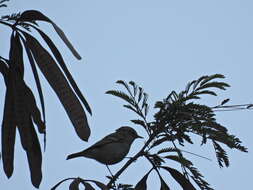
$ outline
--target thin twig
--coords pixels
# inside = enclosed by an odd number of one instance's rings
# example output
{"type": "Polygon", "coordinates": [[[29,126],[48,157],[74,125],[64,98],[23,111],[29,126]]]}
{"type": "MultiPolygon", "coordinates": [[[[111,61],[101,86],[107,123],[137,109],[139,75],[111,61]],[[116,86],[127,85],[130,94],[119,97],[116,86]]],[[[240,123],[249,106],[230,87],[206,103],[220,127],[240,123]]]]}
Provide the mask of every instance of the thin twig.
{"type": "Polygon", "coordinates": [[[218,111],[230,111],[245,110],[249,110],[253,109],[253,104],[240,104],[236,105],[230,105],[226,106],[220,105],[212,107],[211,108],[212,110],[217,112],[218,111]]]}
{"type": "MultiPolygon", "coordinates": [[[[177,153],[180,159],[184,158],[183,157],[181,150],[178,148],[177,147],[174,141],[173,140],[171,141],[174,147],[174,148],[178,150],[177,153]]],[[[188,172],[187,171],[184,165],[181,163],[181,167],[183,171],[183,172],[186,176],[185,177],[189,180],[188,172]]]]}
{"type": "Polygon", "coordinates": [[[180,149],[178,149],[182,152],[185,152],[193,155],[201,158],[208,159],[206,160],[213,161],[211,159],[197,154],[187,151],[180,149]]]}
{"type": "Polygon", "coordinates": [[[224,109],[223,107],[223,110],[219,109],[220,110],[216,109],[218,110],[212,110],[216,112],[221,111],[232,111],[245,110],[252,110],[253,108],[252,107],[250,108],[235,108],[231,109],[233,108],[229,109],[224,109]]]}
{"type": "Polygon", "coordinates": [[[240,107],[253,106],[253,104],[239,104],[237,105],[233,105],[225,106],[221,105],[223,106],[220,105],[212,107],[212,109],[217,108],[227,108],[240,107]]]}

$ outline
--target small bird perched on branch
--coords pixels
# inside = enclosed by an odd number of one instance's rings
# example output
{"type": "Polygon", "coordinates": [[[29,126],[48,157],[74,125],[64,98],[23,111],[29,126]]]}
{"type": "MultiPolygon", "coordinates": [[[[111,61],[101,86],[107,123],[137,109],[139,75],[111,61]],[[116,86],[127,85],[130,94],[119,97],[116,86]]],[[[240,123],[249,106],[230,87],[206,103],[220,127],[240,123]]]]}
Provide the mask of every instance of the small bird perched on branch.
{"type": "Polygon", "coordinates": [[[106,165],[110,165],[115,164],[123,160],[128,153],[130,149],[131,145],[136,138],[144,138],[140,136],[139,136],[136,131],[132,128],[127,126],[123,126],[118,129],[113,133],[108,135],[90,147],[80,152],[68,155],[67,160],[72,159],[78,157],[85,157],[89,158],[94,159],[99,162],[106,165]]]}

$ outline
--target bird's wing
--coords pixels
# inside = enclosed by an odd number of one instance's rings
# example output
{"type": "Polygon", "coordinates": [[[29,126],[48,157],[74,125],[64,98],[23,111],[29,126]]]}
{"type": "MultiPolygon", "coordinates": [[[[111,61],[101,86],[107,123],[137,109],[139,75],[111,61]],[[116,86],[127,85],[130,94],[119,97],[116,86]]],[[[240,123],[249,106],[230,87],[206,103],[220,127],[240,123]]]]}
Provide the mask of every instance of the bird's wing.
{"type": "Polygon", "coordinates": [[[105,145],[108,144],[116,142],[121,142],[122,139],[123,138],[118,135],[115,134],[117,133],[113,133],[111,134],[110,134],[104,137],[104,138],[97,142],[93,145],[90,147],[85,150],[87,150],[100,147],[105,145]]]}

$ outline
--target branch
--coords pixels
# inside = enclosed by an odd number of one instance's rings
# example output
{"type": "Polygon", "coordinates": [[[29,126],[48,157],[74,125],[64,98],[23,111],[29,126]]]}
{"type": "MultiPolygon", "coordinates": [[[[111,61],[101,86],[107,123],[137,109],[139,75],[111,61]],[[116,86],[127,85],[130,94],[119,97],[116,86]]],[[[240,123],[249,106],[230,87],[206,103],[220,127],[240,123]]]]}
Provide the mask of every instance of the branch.
{"type": "Polygon", "coordinates": [[[135,156],[128,160],[124,166],[114,175],[107,185],[107,186],[109,189],[112,185],[125,170],[125,169],[140,157],[146,154],[144,152],[145,149],[150,143],[154,138],[156,135],[154,132],[149,138],[147,142],[146,142],[142,148],[135,156]]]}
{"type": "Polygon", "coordinates": [[[24,31],[22,30],[19,28],[18,28],[16,24],[11,24],[5,21],[0,20],[0,24],[2,24],[8,26],[13,30],[16,31],[16,30],[22,32],[24,31]]]}
{"type": "Polygon", "coordinates": [[[147,159],[151,164],[153,168],[151,169],[155,169],[158,175],[161,177],[159,170],[158,171],[157,167],[150,158],[146,155],[145,156],[147,159]]]}
{"type": "Polygon", "coordinates": [[[14,27],[13,24],[10,24],[4,21],[0,20],[0,23],[4,25],[8,26],[12,28],[14,27]]]}
{"type": "Polygon", "coordinates": [[[220,105],[212,107],[211,107],[213,111],[229,111],[244,110],[248,110],[253,109],[253,104],[241,104],[237,105],[232,105],[226,106],[220,105]]]}

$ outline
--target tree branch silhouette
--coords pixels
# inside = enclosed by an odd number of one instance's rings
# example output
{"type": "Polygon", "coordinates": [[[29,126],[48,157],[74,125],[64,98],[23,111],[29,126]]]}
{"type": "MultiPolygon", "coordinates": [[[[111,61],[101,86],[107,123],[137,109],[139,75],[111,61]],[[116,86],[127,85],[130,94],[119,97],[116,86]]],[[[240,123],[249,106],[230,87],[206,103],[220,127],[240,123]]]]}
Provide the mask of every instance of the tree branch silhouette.
{"type": "Polygon", "coordinates": [[[107,185],[107,186],[109,189],[112,185],[118,178],[128,167],[129,166],[139,158],[145,155],[145,149],[149,146],[150,142],[154,139],[156,135],[154,134],[152,135],[151,135],[147,141],[138,153],[137,153],[125,163],[123,167],[116,172],[116,173],[112,178],[107,185]]]}

